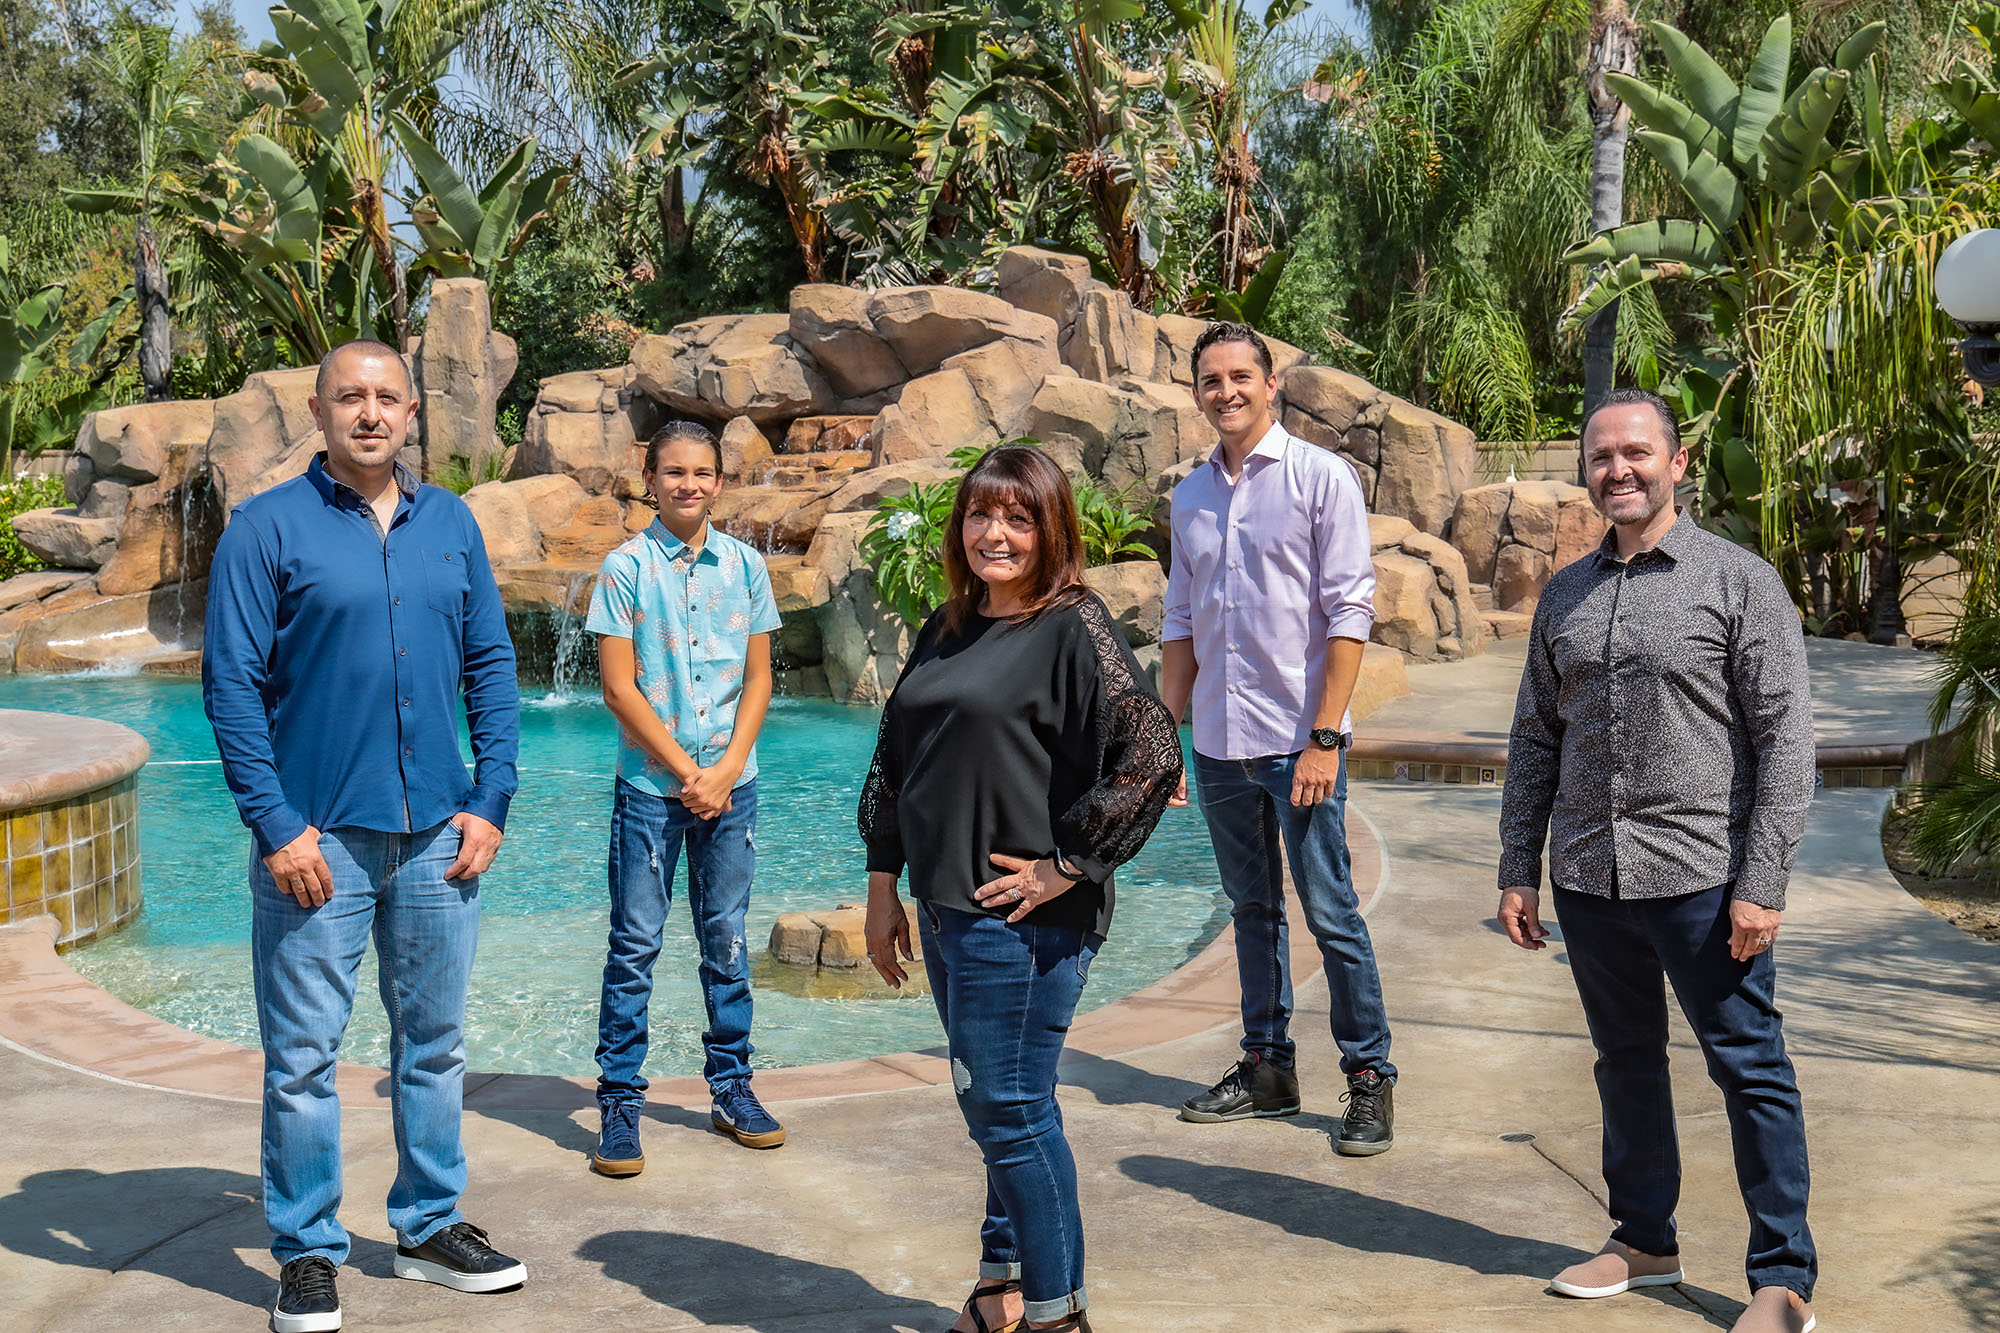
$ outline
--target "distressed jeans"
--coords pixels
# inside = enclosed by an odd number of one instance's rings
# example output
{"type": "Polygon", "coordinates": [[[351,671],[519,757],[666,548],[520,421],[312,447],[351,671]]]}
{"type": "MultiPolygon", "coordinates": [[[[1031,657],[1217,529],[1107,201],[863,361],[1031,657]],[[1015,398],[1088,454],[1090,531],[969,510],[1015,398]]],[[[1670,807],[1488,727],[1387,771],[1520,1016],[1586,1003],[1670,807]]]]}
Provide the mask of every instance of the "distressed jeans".
{"type": "Polygon", "coordinates": [[[648,1008],[678,861],[685,844],[688,864],[688,900],[699,948],[699,974],[707,1015],[705,1076],[712,1090],[750,1078],[752,1004],[749,950],[743,933],[755,863],[754,832],[758,796],[754,779],[733,789],[731,808],[711,821],[694,816],[679,800],[657,796],[619,780],[615,789],[609,852],[610,928],[603,977],[597,1062],[600,1068],[599,1098],[642,1102],[648,1083],[641,1072],[648,1050],[648,1008]]]}
{"type": "Polygon", "coordinates": [[[1554,907],[1597,1057],[1595,1075],[1603,1111],[1603,1168],[1615,1239],[1647,1254],[1678,1253],[1674,1212],[1680,1192],[1681,1169],[1668,1065],[1667,981],[1703,1053],[1710,1076],[1723,1093],[1739,1186],[1751,1224],[1746,1270],[1750,1287],[1784,1286],[1811,1300],[1818,1263],[1806,1215],[1810,1179],[1802,1105],[1775,1001],[1775,949],[1741,963],[1729,955],[1731,891],[1727,885],[1669,898],[1613,899],[1556,888],[1554,907]]]}
{"type": "Polygon", "coordinates": [[[1007,922],[999,917],[917,902],[925,968],[948,1043],[954,1086],[970,1136],[980,1149],[987,1172],[986,1217],[981,1229],[981,1277],[1021,1280],[1027,1320],[1050,1321],[1084,1309],[1084,1243],[1075,1167],[1055,1093],[1058,1061],[1100,939],[1076,927],[1007,922]]]}
{"type": "Polygon", "coordinates": [[[1242,998],[1243,1050],[1282,1068],[1294,1065],[1296,1047],[1288,1033],[1294,998],[1289,969],[1289,934],[1284,897],[1285,867],[1279,840],[1292,866],[1294,884],[1307,925],[1319,947],[1330,992],[1332,1034],[1341,1053],[1340,1069],[1349,1076],[1373,1069],[1390,1080],[1397,1074],[1389,1059],[1390,1033],[1376,961],[1351,876],[1344,826],[1348,768],[1343,757],[1334,795],[1308,808],[1293,807],[1290,800],[1296,753],[1241,760],[1214,759],[1195,753],[1198,800],[1210,832],[1223,888],[1230,900],[1242,998]]]}
{"type": "Polygon", "coordinates": [[[402,1242],[414,1246],[462,1218],[456,1206],[468,1179],[460,1129],[464,1065],[463,1022],[478,929],[479,880],[442,878],[459,850],[460,832],[448,822],[413,834],[340,827],[321,834],[319,847],[333,878],[333,895],[319,907],[306,907],[278,888],[260,857],[250,857],[253,981],[265,1059],[262,1160],[265,1214],[273,1236],[271,1252],[281,1264],[306,1255],[323,1255],[338,1267],[348,1256],[349,1236],[335,1216],[342,1198],[340,1110],[335,1087],[336,1060],[353,1008],[360,964],[372,934],[379,960],[379,991],[391,1028],[390,1090],[398,1170],[387,1199],[388,1221],[402,1242]]]}

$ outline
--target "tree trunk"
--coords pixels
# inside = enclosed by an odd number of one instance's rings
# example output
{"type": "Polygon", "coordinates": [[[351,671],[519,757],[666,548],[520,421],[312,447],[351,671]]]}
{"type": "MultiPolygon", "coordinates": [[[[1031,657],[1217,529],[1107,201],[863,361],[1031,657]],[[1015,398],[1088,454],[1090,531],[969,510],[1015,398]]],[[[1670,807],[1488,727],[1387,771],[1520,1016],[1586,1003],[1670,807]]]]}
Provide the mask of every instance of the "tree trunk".
{"type": "Polygon", "coordinates": [[[167,280],[150,219],[142,214],[137,225],[134,285],[139,306],[140,332],[138,351],[140,369],[148,403],[172,399],[171,368],[171,332],[167,280]]]}
{"type": "MultiPolygon", "coordinates": [[[[1604,75],[1609,72],[1637,75],[1640,31],[1629,15],[1624,0],[1596,0],[1587,64],[1588,94],[1593,130],[1591,169],[1592,231],[1601,233],[1623,223],[1623,184],[1630,111],[1607,86],[1604,75]]],[[[1618,303],[1613,301],[1591,317],[1586,326],[1584,342],[1584,388],[1583,413],[1586,417],[1614,388],[1618,303]]],[[[1579,483],[1583,481],[1579,454],[1579,483]]]]}
{"type": "Polygon", "coordinates": [[[686,247],[689,233],[684,192],[683,169],[677,166],[667,172],[656,201],[662,230],[662,242],[665,256],[678,256],[686,247]]]}

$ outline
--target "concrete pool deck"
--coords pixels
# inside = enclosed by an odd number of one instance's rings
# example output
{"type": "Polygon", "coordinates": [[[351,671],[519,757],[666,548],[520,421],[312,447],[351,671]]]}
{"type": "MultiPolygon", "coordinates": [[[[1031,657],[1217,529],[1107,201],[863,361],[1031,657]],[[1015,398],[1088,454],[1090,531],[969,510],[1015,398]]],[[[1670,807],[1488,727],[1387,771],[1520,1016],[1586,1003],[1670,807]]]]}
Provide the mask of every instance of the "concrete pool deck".
{"type": "MultiPolygon", "coordinates": [[[[1560,947],[1529,956],[1504,943],[1490,922],[1498,790],[1452,786],[1357,784],[1352,805],[1380,838],[1382,871],[1370,915],[1396,1035],[1399,1146],[1377,1159],[1340,1159],[1329,1150],[1340,1088],[1320,981],[1302,986],[1296,1027],[1307,1108],[1297,1119],[1219,1126],[1181,1124],[1172,1108],[1235,1058],[1234,1022],[1151,1041],[1144,1029],[1066,1064],[1063,1103],[1083,1182],[1093,1323],[1101,1330],[1585,1330],[1726,1328],[1744,1299],[1743,1234],[1720,1101],[1682,1027],[1673,1054],[1687,1180],[1680,1216],[1689,1283],[1605,1302],[1575,1303],[1542,1294],[1547,1274],[1598,1245],[1605,1231],[1590,1050],[1560,947]]],[[[751,1154],[706,1131],[705,1103],[678,1092],[650,1110],[645,1175],[618,1182],[588,1173],[594,1109],[473,1097],[464,1121],[473,1174],[465,1211],[531,1267],[521,1291],[474,1298],[392,1278],[381,1203],[395,1168],[389,1118],[349,1077],[345,1221],[357,1238],[342,1285],[348,1328],[723,1329],[776,1333],[943,1330],[968,1288],[983,1185],[951,1093],[922,1079],[865,1095],[789,1097],[777,1108],[793,1133],[785,1149],[751,1154]]],[[[1822,792],[1800,853],[1780,956],[1780,993],[1810,1117],[1823,1330],[2000,1330],[2000,1156],[1991,1149],[2000,1084],[2000,948],[1952,929],[1905,895],[1883,867],[1875,830],[1886,792],[1822,792]]],[[[263,1328],[275,1272],[258,1208],[257,1107],[224,1094],[162,1091],[68,1067],[0,1042],[0,1304],[7,1329],[263,1328]]],[[[782,1074],[758,1080],[775,1101],[782,1074]]]]}

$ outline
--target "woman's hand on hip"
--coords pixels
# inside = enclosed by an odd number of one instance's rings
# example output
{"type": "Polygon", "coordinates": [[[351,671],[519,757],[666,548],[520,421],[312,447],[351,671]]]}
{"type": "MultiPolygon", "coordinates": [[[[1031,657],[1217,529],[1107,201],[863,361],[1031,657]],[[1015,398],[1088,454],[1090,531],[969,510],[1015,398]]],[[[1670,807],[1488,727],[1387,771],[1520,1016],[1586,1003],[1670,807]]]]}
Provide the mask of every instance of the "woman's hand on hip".
{"type": "Polygon", "coordinates": [[[981,885],[975,893],[976,900],[984,907],[1001,911],[1012,905],[1014,909],[1006,919],[1010,923],[1017,922],[1044,903],[1068,891],[1075,882],[1060,874],[1051,859],[1033,860],[993,852],[989,860],[1011,873],[981,885]]]}
{"type": "Polygon", "coordinates": [[[894,877],[871,875],[864,925],[864,939],[870,962],[888,985],[900,989],[908,974],[898,960],[912,961],[914,957],[910,939],[908,916],[897,894],[894,877]],[[878,881],[885,879],[888,883],[885,892],[878,881]]]}

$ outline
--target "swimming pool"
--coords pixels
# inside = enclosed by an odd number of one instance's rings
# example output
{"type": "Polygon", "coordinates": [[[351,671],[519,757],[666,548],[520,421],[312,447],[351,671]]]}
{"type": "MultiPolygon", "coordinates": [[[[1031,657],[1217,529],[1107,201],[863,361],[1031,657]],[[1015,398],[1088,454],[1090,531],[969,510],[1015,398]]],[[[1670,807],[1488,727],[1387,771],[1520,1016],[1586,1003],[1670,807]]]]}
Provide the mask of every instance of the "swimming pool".
{"type": "MultiPolygon", "coordinates": [[[[195,681],[156,677],[0,677],[0,707],[80,714],[123,723],[147,737],[153,753],[139,780],[145,910],[124,932],[66,955],[76,971],[130,1004],[191,1030],[253,1047],[258,1043],[249,963],[246,867],[250,844],[226,789],[195,681]]],[[[482,883],[484,906],[466,1030],[469,1063],[474,1069],[593,1077],[597,1001],[606,929],[606,851],[615,727],[594,695],[571,697],[530,693],[522,717],[521,781],[501,858],[482,883]]],[[[818,700],[775,700],[760,744],[759,861],[746,932],[757,952],[753,1065],[776,1068],[941,1045],[942,1034],[929,998],[881,993],[818,998],[794,992],[800,979],[762,953],[777,915],[865,900],[866,876],[853,810],[876,734],[877,714],[818,700]]],[[[1121,873],[1113,935],[1093,970],[1081,1008],[1094,1008],[1149,984],[1187,961],[1220,931],[1228,916],[1202,820],[1192,808],[1168,810],[1146,851],[1121,873]]],[[[683,870],[656,978],[648,1074],[699,1073],[703,1016],[693,937],[682,902],[683,870]]],[[[387,1025],[374,996],[372,956],[366,961],[343,1058],[376,1065],[387,1063],[387,1025]]]]}

